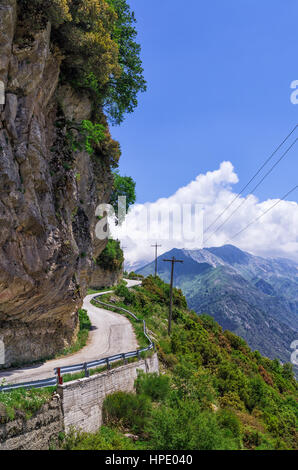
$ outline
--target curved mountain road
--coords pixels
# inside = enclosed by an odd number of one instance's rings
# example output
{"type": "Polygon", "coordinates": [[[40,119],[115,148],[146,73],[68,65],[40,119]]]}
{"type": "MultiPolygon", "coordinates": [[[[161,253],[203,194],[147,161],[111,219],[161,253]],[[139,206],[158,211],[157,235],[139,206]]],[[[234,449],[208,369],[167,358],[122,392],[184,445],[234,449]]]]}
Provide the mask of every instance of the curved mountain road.
{"type": "MultiPolygon", "coordinates": [[[[0,383],[4,378],[7,383],[20,383],[28,381],[39,380],[53,377],[55,368],[87,362],[98,359],[117,354],[135,350],[139,347],[130,321],[124,316],[92,305],[91,300],[96,296],[101,295],[112,291],[107,291],[100,294],[93,294],[85,296],[82,308],[87,310],[90,319],[92,324],[92,328],[89,334],[88,342],[86,346],[78,352],[66,357],[50,360],[43,363],[15,369],[9,369],[0,371],[0,383]]],[[[126,280],[128,287],[132,287],[141,283],[138,281],[126,280]]]]}

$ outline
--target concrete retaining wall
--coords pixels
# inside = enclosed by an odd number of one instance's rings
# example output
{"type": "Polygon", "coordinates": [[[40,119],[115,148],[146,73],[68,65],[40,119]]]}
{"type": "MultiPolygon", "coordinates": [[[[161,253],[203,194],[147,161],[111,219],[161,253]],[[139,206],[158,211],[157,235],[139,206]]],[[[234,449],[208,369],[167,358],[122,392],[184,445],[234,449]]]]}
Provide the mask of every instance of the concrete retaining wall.
{"type": "Polygon", "coordinates": [[[102,424],[102,405],[106,396],[119,390],[130,392],[134,390],[134,382],[140,368],[145,372],[159,372],[157,353],[150,358],[129,364],[86,378],[70,382],[58,387],[57,393],[50,402],[45,405],[28,421],[20,411],[15,420],[1,424],[0,418],[0,450],[46,450],[57,444],[59,432],[67,431],[72,427],[88,432],[96,432],[102,424]]]}
{"type": "Polygon", "coordinates": [[[159,372],[159,367],[157,354],[155,354],[150,358],[116,368],[93,376],[89,378],[85,378],[70,382],[58,387],[58,393],[60,396],[63,409],[65,430],[67,431],[72,427],[88,432],[96,432],[102,424],[102,408],[103,402],[106,396],[117,391],[123,391],[130,392],[134,390],[134,382],[138,374],[137,370],[140,369],[147,373],[152,372],[159,372]]]}

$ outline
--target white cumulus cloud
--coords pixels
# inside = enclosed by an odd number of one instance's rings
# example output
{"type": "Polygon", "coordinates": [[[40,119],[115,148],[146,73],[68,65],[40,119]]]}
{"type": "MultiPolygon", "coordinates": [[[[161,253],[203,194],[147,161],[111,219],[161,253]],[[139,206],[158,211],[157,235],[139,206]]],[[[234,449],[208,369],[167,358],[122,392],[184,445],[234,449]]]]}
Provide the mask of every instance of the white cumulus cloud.
{"type": "Polygon", "coordinates": [[[159,255],[173,248],[184,248],[191,249],[229,244],[233,244],[244,250],[260,256],[285,257],[298,261],[298,203],[290,201],[282,201],[261,218],[236,237],[233,237],[252,221],[260,216],[275,204],[278,200],[259,201],[254,195],[241,196],[210,229],[203,236],[203,232],[229,204],[237,195],[233,190],[233,185],[239,181],[231,162],[225,160],[217,170],[198,175],[195,180],[180,188],[172,196],[143,204],[136,204],[130,209],[123,226],[113,230],[114,237],[118,238],[126,248],[125,253],[126,263],[129,268],[136,268],[154,259],[154,249],[150,246],[156,242],[163,245],[159,250],[159,255]],[[241,207],[215,234],[214,232],[222,223],[241,203],[241,207]]]}

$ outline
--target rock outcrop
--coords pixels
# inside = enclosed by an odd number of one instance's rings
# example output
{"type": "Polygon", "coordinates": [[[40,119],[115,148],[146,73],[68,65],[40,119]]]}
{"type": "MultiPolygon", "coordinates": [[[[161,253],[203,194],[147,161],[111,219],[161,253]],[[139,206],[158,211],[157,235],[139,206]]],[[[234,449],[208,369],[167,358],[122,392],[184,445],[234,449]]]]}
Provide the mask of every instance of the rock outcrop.
{"type": "Polygon", "coordinates": [[[0,338],[5,346],[5,366],[45,358],[68,346],[76,337],[78,326],[77,310],[81,305],[92,270],[93,258],[99,255],[106,243],[95,239],[94,227],[96,223],[95,208],[100,203],[108,201],[112,184],[111,170],[106,155],[93,157],[84,151],[72,151],[67,140],[67,131],[64,124],[67,120],[79,122],[90,117],[92,107],[88,97],[80,95],[68,85],[60,85],[59,76],[62,57],[50,41],[51,25],[22,42],[17,39],[17,12],[15,0],[0,0],[0,80],[5,84],[5,105],[0,107],[0,331],[0,338]]]}
{"type": "Polygon", "coordinates": [[[123,277],[123,269],[119,270],[108,270],[101,267],[102,266],[95,265],[90,281],[90,287],[96,289],[100,289],[102,288],[114,286],[118,284],[123,277]]]}

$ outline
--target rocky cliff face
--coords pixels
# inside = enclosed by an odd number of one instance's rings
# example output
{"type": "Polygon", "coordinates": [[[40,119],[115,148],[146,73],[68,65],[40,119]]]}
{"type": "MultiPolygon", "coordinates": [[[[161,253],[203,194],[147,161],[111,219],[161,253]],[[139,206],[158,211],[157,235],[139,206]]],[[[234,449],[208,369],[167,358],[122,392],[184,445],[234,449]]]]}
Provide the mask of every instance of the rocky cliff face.
{"type": "Polygon", "coordinates": [[[110,168],[105,154],[92,157],[85,151],[73,152],[67,143],[67,130],[63,124],[66,120],[81,121],[89,118],[91,111],[91,104],[87,96],[78,95],[69,85],[59,85],[60,68],[62,57],[50,44],[51,25],[28,39],[19,42],[16,0],[0,0],[0,79],[5,85],[5,105],[0,107],[0,330],[0,338],[5,344],[5,365],[48,357],[69,345],[77,335],[77,310],[81,304],[92,269],[92,258],[98,256],[106,244],[95,239],[94,228],[96,222],[95,209],[98,203],[108,201],[112,185],[110,168]]]}

